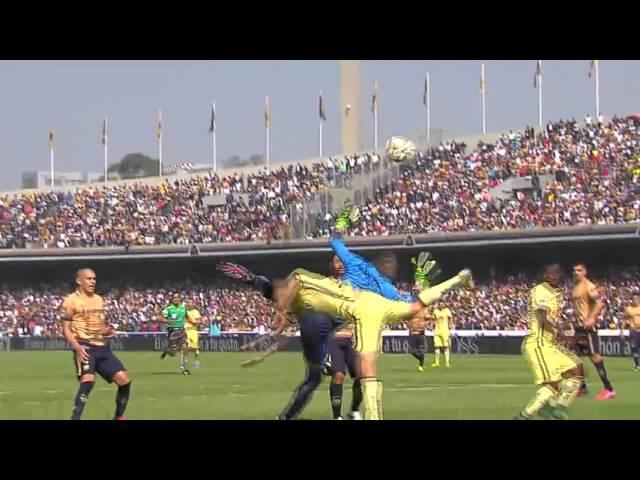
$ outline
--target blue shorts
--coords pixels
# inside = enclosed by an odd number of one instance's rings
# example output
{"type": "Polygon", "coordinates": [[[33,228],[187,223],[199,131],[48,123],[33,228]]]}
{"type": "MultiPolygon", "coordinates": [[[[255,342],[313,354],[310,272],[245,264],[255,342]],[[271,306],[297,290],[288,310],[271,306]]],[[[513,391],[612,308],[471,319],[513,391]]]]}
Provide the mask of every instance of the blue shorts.
{"type": "Polygon", "coordinates": [[[323,313],[310,310],[306,310],[299,316],[300,336],[304,358],[310,365],[321,366],[324,362],[328,352],[328,343],[333,331],[335,327],[334,319],[329,315],[323,313]]]}
{"type": "Polygon", "coordinates": [[[87,345],[82,344],[87,350],[89,357],[87,361],[80,361],[74,351],[73,358],[76,369],[76,373],[79,381],[82,375],[89,374],[98,374],[106,381],[110,383],[113,381],[113,377],[120,371],[126,371],[122,363],[114,354],[108,345],[101,346],[87,345]]]}

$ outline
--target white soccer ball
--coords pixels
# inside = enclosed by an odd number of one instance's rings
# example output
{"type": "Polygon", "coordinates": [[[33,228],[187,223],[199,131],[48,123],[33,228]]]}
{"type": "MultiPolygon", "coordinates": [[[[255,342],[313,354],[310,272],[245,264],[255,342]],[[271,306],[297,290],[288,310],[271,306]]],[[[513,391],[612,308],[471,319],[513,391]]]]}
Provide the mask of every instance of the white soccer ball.
{"type": "Polygon", "coordinates": [[[393,136],[386,142],[386,154],[389,159],[394,162],[399,163],[405,162],[412,159],[415,155],[417,150],[415,144],[408,138],[400,136],[393,136]]]}

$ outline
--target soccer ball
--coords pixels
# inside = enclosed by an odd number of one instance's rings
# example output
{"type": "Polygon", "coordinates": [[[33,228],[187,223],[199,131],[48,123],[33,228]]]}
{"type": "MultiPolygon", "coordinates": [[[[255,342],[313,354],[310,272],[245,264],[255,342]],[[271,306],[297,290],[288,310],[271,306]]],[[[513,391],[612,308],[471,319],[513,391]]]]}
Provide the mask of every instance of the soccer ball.
{"type": "Polygon", "coordinates": [[[401,163],[412,159],[416,153],[416,147],[414,143],[406,137],[398,136],[393,136],[386,142],[386,156],[392,161],[396,163],[401,163]]]}

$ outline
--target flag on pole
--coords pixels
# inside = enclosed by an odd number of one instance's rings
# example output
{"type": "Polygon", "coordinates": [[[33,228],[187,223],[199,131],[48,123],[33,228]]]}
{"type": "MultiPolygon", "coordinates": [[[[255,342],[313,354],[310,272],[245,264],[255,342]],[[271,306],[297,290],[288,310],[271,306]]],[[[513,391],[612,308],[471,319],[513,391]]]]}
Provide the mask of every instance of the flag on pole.
{"type": "Polygon", "coordinates": [[[102,142],[101,140],[102,145],[106,145],[107,139],[107,123],[106,116],[104,120],[103,119],[102,138],[102,142]]]}
{"type": "Polygon", "coordinates": [[[50,129],[49,131],[48,144],[49,149],[52,150],[54,146],[54,140],[53,131],[50,129]]]}
{"type": "Polygon", "coordinates": [[[212,105],[211,114],[210,124],[209,128],[209,132],[212,133],[214,132],[216,127],[215,120],[215,107],[216,106],[212,105]]]}
{"type": "Polygon", "coordinates": [[[326,114],[323,101],[322,93],[320,93],[319,98],[319,116],[321,120],[326,122],[326,114]]]}
{"type": "Polygon", "coordinates": [[[423,105],[427,106],[428,89],[429,91],[428,79],[426,75],[425,78],[424,86],[423,99],[423,105]]]}
{"type": "Polygon", "coordinates": [[[378,89],[377,82],[376,82],[374,86],[374,90],[373,92],[372,99],[371,112],[375,112],[377,104],[378,89]]]}
{"type": "Polygon", "coordinates": [[[485,94],[485,84],[484,69],[484,65],[483,65],[481,70],[480,83],[480,92],[483,97],[485,94]]]}
{"type": "Polygon", "coordinates": [[[267,128],[269,127],[270,119],[270,110],[268,97],[266,97],[265,100],[264,115],[265,127],[267,128]]]}
{"type": "Polygon", "coordinates": [[[589,73],[588,74],[588,78],[592,78],[592,76],[597,65],[598,60],[591,60],[590,65],[589,73]]]}
{"type": "Polygon", "coordinates": [[[539,79],[540,78],[542,73],[541,70],[541,59],[537,61],[536,69],[534,73],[534,79],[533,84],[534,88],[537,88],[539,79]]]}
{"type": "Polygon", "coordinates": [[[161,138],[162,134],[162,115],[160,110],[158,113],[158,120],[156,128],[156,134],[159,139],[161,138]]]}

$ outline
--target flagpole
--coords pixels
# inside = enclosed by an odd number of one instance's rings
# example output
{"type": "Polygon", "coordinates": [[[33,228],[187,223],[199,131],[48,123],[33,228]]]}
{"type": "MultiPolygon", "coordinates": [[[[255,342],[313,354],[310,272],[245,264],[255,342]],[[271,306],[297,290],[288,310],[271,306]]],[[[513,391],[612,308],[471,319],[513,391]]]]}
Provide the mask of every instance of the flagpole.
{"type": "Polygon", "coordinates": [[[426,77],[426,117],[427,133],[426,131],[427,144],[430,145],[431,130],[430,111],[430,81],[429,72],[427,72],[426,77]]]}
{"type": "Polygon", "coordinates": [[[50,174],[51,180],[50,178],[51,183],[51,187],[55,187],[54,178],[54,146],[52,145],[50,149],[50,174]]]}
{"type": "Polygon", "coordinates": [[[161,110],[159,110],[158,125],[158,144],[159,166],[159,176],[162,177],[163,175],[163,168],[162,170],[163,162],[163,147],[162,140],[163,134],[162,121],[162,117],[161,110]]]}
{"type": "Polygon", "coordinates": [[[539,68],[538,69],[538,121],[539,127],[542,127],[543,123],[542,122],[542,83],[541,64],[541,60],[539,60],[538,63],[539,68]]]}
{"type": "Polygon", "coordinates": [[[215,123],[215,102],[213,102],[212,107],[212,124],[213,128],[212,135],[212,142],[213,168],[214,172],[217,172],[217,156],[216,131],[217,129],[215,123]]]}
{"type": "Polygon", "coordinates": [[[323,112],[323,107],[322,92],[320,89],[319,96],[319,108],[318,112],[319,118],[319,158],[323,158],[323,117],[324,113],[323,112]]]}
{"type": "Polygon", "coordinates": [[[322,121],[320,118],[319,123],[319,157],[322,158],[323,156],[323,128],[322,121]]]}
{"type": "Polygon", "coordinates": [[[485,93],[485,67],[483,63],[481,66],[481,75],[482,89],[481,93],[482,101],[482,129],[483,135],[486,135],[486,116],[485,93]]]}
{"type": "Polygon", "coordinates": [[[104,144],[104,183],[107,184],[108,170],[108,119],[105,115],[104,124],[104,140],[103,138],[104,144]]]}
{"type": "Polygon", "coordinates": [[[267,95],[265,105],[267,114],[266,118],[265,129],[265,158],[266,168],[269,169],[270,161],[270,139],[269,137],[270,121],[269,98],[267,95]]]}
{"type": "Polygon", "coordinates": [[[595,71],[595,82],[596,110],[596,122],[600,115],[600,106],[599,83],[599,61],[597,60],[596,59],[594,67],[595,71]]]}
{"type": "Polygon", "coordinates": [[[374,112],[373,111],[374,117],[374,151],[378,152],[378,104],[377,93],[378,95],[377,81],[374,88],[375,95],[374,112]]]}

